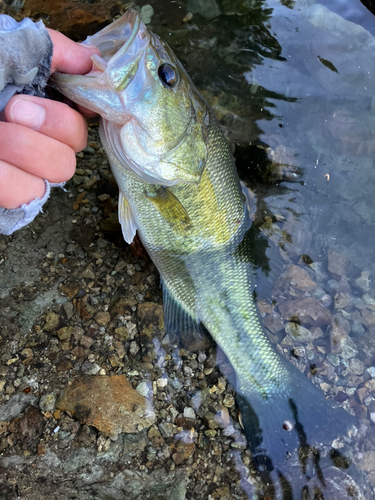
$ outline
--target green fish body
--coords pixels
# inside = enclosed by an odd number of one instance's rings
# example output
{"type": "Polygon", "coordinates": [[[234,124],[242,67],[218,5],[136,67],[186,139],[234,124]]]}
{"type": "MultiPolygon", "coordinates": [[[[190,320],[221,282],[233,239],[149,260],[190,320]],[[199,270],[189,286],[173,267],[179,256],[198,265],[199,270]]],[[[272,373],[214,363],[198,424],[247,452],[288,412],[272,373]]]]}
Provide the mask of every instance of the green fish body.
{"type": "MultiPolygon", "coordinates": [[[[53,85],[74,101],[102,115],[100,134],[120,190],[119,216],[125,238],[130,244],[136,232],[160,273],[165,292],[165,322],[167,327],[182,332],[203,325],[225,353],[236,373],[235,387],[245,433],[259,468],[287,473],[288,461],[304,447],[322,442],[330,445],[339,432],[344,432],[351,418],[345,411],[334,409],[326,400],[323,394],[294,367],[275,351],[265,331],[256,304],[257,270],[254,242],[260,239],[264,247],[271,247],[251,224],[246,194],[240,183],[230,151],[213,112],[197,91],[170,48],[144,26],[136,12],[131,9],[120,19],[88,40],[101,50],[101,57],[94,56],[95,69],[86,76],[56,75],[53,85]]],[[[267,264],[262,272],[267,274],[267,264]]]]}

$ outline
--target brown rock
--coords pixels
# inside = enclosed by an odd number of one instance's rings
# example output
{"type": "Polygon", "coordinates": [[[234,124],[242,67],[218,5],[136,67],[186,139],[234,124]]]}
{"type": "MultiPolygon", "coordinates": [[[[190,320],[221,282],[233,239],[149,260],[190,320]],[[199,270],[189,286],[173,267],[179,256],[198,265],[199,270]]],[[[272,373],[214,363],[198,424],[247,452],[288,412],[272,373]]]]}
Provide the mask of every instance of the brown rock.
{"type": "Polygon", "coordinates": [[[56,329],[60,321],[60,316],[55,313],[51,311],[47,313],[45,323],[43,329],[46,331],[51,332],[56,329]]]}
{"type": "Polygon", "coordinates": [[[176,447],[176,452],[172,454],[172,458],[176,465],[180,464],[185,460],[193,455],[195,450],[195,444],[193,443],[186,443],[182,441],[179,441],[176,447]]]}
{"type": "Polygon", "coordinates": [[[308,298],[294,300],[290,301],[286,301],[279,306],[282,317],[286,320],[292,321],[296,323],[308,324],[313,326],[330,325],[332,320],[331,312],[323,306],[319,300],[313,297],[306,297],[308,298]]]}
{"type": "Polygon", "coordinates": [[[307,271],[299,266],[294,265],[290,265],[284,273],[287,280],[296,288],[300,290],[306,291],[310,291],[315,289],[317,285],[314,281],[312,281],[307,271]]]}
{"type": "Polygon", "coordinates": [[[111,318],[110,319],[110,314],[107,312],[100,312],[95,315],[95,319],[96,323],[100,326],[106,326],[109,322],[111,318]]]}
{"type": "Polygon", "coordinates": [[[34,446],[41,435],[43,431],[44,422],[42,413],[35,407],[31,406],[26,411],[22,418],[19,421],[19,433],[21,438],[22,444],[22,448],[25,450],[30,447],[34,446]]]}
{"type": "Polygon", "coordinates": [[[133,299],[127,300],[129,299],[121,298],[119,300],[112,305],[109,309],[111,319],[113,319],[119,316],[125,316],[133,313],[131,307],[135,305],[135,303],[133,299]]]}
{"type": "Polygon", "coordinates": [[[120,12],[119,3],[115,0],[103,0],[94,4],[86,3],[80,1],[70,2],[66,0],[28,0],[22,12],[23,17],[31,17],[36,16],[43,19],[45,23],[48,27],[62,32],[66,35],[75,40],[82,40],[96,32],[112,21],[112,16],[120,12]]]}
{"type": "Polygon", "coordinates": [[[65,295],[69,298],[71,299],[72,298],[78,293],[81,288],[82,287],[78,284],[72,284],[68,285],[60,285],[59,288],[60,292],[65,295]]]}
{"type": "Polygon", "coordinates": [[[63,327],[57,331],[57,335],[60,341],[69,341],[72,335],[73,331],[73,327],[63,327]]]}
{"type": "Polygon", "coordinates": [[[70,411],[81,423],[93,426],[107,436],[116,437],[119,432],[135,433],[152,425],[155,420],[155,416],[146,399],[133,389],[130,383],[123,374],[110,377],[106,376],[86,376],[77,378],[65,389],[56,405],[61,411],[70,411]]]}
{"type": "Polygon", "coordinates": [[[56,371],[58,372],[62,372],[70,370],[73,366],[70,360],[66,359],[63,359],[56,367],[56,371]]]}

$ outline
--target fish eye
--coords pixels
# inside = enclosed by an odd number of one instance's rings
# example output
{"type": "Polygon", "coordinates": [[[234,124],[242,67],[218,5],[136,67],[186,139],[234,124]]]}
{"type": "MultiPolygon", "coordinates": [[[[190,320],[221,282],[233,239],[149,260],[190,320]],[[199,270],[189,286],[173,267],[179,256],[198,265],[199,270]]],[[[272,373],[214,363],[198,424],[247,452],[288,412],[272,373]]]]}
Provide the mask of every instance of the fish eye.
{"type": "Polygon", "coordinates": [[[178,81],[178,76],[177,72],[171,65],[164,63],[159,66],[158,71],[158,75],[163,84],[170,88],[174,88],[177,85],[178,81]]]}

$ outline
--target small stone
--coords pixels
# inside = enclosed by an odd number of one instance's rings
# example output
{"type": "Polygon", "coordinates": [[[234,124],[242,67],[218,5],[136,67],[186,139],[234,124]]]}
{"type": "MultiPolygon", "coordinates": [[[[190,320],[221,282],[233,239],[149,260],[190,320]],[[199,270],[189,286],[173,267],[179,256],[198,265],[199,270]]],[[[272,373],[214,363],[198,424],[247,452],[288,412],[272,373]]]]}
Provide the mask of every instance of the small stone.
{"type": "Polygon", "coordinates": [[[363,362],[356,358],[351,358],[349,361],[349,367],[352,372],[353,373],[357,375],[361,375],[364,371],[365,368],[363,362]]]}
{"type": "Polygon", "coordinates": [[[59,315],[51,311],[47,313],[45,323],[43,329],[46,331],[51,332],[56,329],[59,324],[60,320],[60,319],[59,315]]]}
{"type": "Polygon", "coordinates": [[[63,359],[56,367],[56,371],[59,372],[64,372],[69,370],[73,368],[73,366],[70,360],[68,359],[63,359]]]}
{"type": "Polygon", "coordinates": [[[209,430],[205,430],[204,433],[208,438],[214,438],[216,436],[217,432],[216,430],[212,429],[207,429],[209,430]]]}
{"type": "Polygon", "coordinates": [[[150,439],[152,439],[156,437],[156,438],[160,438],[161,436],[160,432],[157,427],[156,425],[152,425],[149,430],[148,433],[149,440],[150,439]]]}
{"type": "Polygon", "coordinates": [[[161,422],[158,427],[163,438],[168,438],[173,437],[174,433],[173,432],[173,424],[169,422],[161,422]]]}
{"type": "Polygon", "coordinates": [[[111,318],[109,313],[107,312],[100,312],[95,315],[95,319],[96,323],[100,326],[106,326],[109,322],[111,318]]]}
{"type": "Polygon", "coordinates": [[[366,368],[368,369],[366,370],[372,378],[375,378],[375,366],[371,366],[373,367],[366,368]]]}
{"type": "Polygon", "coordinates": [[[290,265],[284,273],[285,277],[290,283],[291,285],[300,290],[305,291],[311,291],[315,289],[317,285],[310,277],[306,270],[298,266],[294,265],[290,265]]]}
{"type": "Polygon", "coordinates": [[[299,357],[304,357],[306,354],[305,348],[302,346],[298,346],[294,348],[293,351],[294,356],[299,357]]]}
{"type": "Polygon", "coordinates": [[[156,383],[158,388],[158,389],[162,389],[166,387],[168,383],[168,379],[165,377],[164,377],[157,379],[156,383]]]}
{"type": "Polygon", "coordinates": [[[140,348],[137,342],[133,341],[130,343],[130,347],[129,350],[130,354],[134,356],[139,352],[140,348]]]}
{"type": "Polygon", "coordinates": [[[55,394],[51,393],[45,395],[41,397],[39,404],[39,406],[42,412],[54,412],[55,408],[56,399],[55,394]]]}
{"type": "Polygon", "coordinates": [[[92,268],[91,265],[88,265],[80,274],[80,275],[82,278],[86,278],[92,280],[94,280],[96,276],[95,277],[95,273],[92,268]]]}
{"type": "Polygon", "coordinates": [[[194,409],[190,407],[185,407],[184,410],[183,415],[186,419],[187,418],[194,420],[196,419],[196,415],[194,409]]]}
{"type": "Polygon", "coordinates": [[[310,343],[313,339],[313,337],[310,331],[306,328],[296,323],[292,322],[288,322],[285,326],[285,331],[293,338],[299,342],[301,342],[310,343]]]}
{"type": "Polygon", "coordinates": [[[235,400],[233,396],[229,394],[226,394],[223,400],[223,405],[229,408],[230,408],[235,404],[235,400]]]}
{"type": "Polygon", "coordinates": [[[80,340],[79,341],[80,345],[87,349],[89,349],[93,343],[94,342],[92,338],[86,336],[82,336],[80,340]]]}
{"type": "Polygon", "coordinates": [[[361,276],[355,280],[356,285],[364,291],[368,291],[370,288],[370,278],[369,280],[370,273],[367,271],[362,271],[361,276]]]}
{"type": "Polygon", "coordinates": [[[143,396],[147,398],[151,390],[147,382],[141,382],[136,388],[137,392],[143,396]]]}
{"type": "Polygon", "coordinates": [[[144,23],[146,25],[150,23],[153,15],[154,14],[154,10],[152,6],[148,4],[145,4],[141,9],[141,18],[144,23]]]}
{"type": "Polygon", "coordinates": [[[330,385],[324,382],[320,384],[320,388],[321,388],[323,392],[328,392],[330,389],[330,385]]]}
{"type": "Polygon", "coordinates": [[[69,341],[72,335],[72,328],[74,327],[63,327],[58,330],[57,333],[56,333],[60,341],[69,341]]]}

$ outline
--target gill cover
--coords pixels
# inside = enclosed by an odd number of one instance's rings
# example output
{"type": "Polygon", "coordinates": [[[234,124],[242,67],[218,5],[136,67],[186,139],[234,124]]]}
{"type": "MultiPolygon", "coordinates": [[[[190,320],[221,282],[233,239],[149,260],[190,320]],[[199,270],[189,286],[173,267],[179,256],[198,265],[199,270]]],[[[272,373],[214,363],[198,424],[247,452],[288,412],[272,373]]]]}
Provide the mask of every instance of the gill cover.
{"type": "Polygon", "coordinates": [[[207,158],[206,140],[208,124],[208,115],[205,104],[196,99],[194,86],[170,48],[154,34],[149,32],[136,11],[131,8],[119,19],[83,42],[96,46],[101,55],[93,55],[93,70],[85,76],[56,74],[52,78],[53,86],[73,101],[101,115],[103,119],[100,132],[105,147],[116,175],[121,175],[119,169],[124,168],[132,171],[146,183],[171,186],[181,182],[199,183],[207,158]]]}

